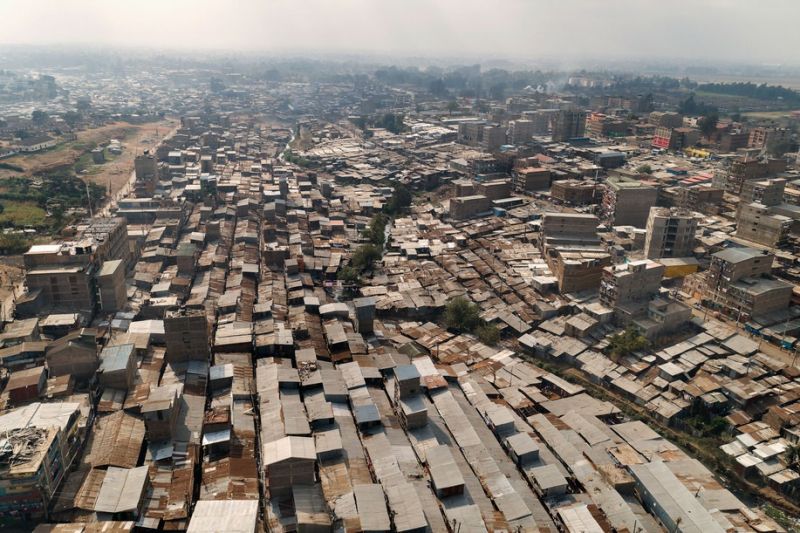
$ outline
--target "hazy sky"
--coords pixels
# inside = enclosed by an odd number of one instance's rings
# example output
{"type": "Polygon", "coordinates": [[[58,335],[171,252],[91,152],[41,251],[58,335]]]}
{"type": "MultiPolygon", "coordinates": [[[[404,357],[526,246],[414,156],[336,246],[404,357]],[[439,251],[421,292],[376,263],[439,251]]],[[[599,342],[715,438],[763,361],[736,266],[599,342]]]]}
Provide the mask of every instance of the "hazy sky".
{"type": "Polygon", "coordinates": [[[161,48],[214,49],[292,53],[332,52],[443,56],[486,56],[524,58],[552,57],[675,58],[706,59],[766,63],[799,63],[800,37],[796,22],[800,17],[800,0],[0,0],[0,43],[32,44],[94,44],[161,48]]]}

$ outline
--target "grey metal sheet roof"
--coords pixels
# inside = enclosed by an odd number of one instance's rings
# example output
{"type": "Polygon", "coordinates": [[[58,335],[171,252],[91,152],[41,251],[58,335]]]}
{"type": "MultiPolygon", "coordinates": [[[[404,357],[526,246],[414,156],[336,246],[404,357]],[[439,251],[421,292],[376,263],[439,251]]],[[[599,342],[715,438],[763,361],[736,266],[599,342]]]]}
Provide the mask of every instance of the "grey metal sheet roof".
{"type": "Polygon", "coordinates": [[[126,469],[114,467],[108,467],[107,471],[96,500],[94,511],[108,513],[133,512],[138,508],[147,480],[148,467],[143,466],[131,469],[126,469]]]}
{"type": "Polygon", "coordinates": [[[390,522],[389,515],[386,509],[386,504],[383,490],[379,484],[361,484],[353,487],[355,497],[362,530],[367,531],[390,531],[390,522]]]}
{"type": "Polygon", "coordinates": [[[229,533],[255,533],[258,512],[258,500],[200,500],[196,504],[186,533],[216,533],[222,531],[229,533]]]}

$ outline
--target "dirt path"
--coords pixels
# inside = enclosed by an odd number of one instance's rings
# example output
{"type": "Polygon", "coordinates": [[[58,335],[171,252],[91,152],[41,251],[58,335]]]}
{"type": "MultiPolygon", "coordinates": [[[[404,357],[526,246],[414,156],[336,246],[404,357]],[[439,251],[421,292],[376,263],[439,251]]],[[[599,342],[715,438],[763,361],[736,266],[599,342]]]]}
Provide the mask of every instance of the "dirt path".
{"type": "Polygon", "coordinates": [[[18,295],[20,294],[20,286],[23,280],[24,271],[22,267],[22,256],[11,256],[9,257],[0,257],[0,322],[10,319],[13,308],[13,302],[12,287],[15,287],[18,295]]]}
{"type": "Polygon", "coordinates": [[[51,150],[29,155],[19,155],[2,160],[3,162],[22,168],[22,172],[0,168],[0,179],[22,175],[29,177],[62,167],[73,165],[93,146],[114,139],[120,140],[123,145],[123,152],[111,161],[92,167],[85,177],[95,183],[106,186],[111,182],[112,192],[116,192],[125,184],[132,168],[134,156],[146,148],[155,148],[160,140],[178,125],[177,119],[166,119],[158,122],[142,124],[132,124],[125,122],[116,122],[98,128],[77,132],[77,140],[64,142],[51,150]]]}
{"type": "Polygon", "coordinates": [[[154,150],[162,139],[172,133],[179,124],[177,120],[169,119],[160,122],[136,126],[136,130],[121,139],[123,146],[122,154],[103,164],[95,166],[89,173],[84,176],[87,180],[107,188],[110,182],[112,197],[122,189],[123,189],[130,179],[131,173],[134,169],[134,158],[146,149],[154,150]]]}

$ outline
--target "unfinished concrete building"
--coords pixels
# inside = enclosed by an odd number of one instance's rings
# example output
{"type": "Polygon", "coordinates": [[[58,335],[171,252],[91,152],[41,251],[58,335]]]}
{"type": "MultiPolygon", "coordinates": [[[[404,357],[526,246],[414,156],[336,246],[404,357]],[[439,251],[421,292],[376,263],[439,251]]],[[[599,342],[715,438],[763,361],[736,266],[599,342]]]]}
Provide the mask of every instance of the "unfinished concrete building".
{"type": "Polygon", "coordinates": [[[183,310],[169,313],[164,320],[164,330],[166,346],[166,360],[174,362],[193,360],[207,361],[210,357],[209,340],[209,329],[204,311],[195,310],[183,310]]]}
{"type": "Polygon", "coordinates": [[[791,300],[794,284],[772,278],[771,274],[774,255],[766,251],[747,247],[725,249],[712,255],[710,266],[706,274],[705,301],[707,306],[719,309],[740,319],[742,315],[753,317],[787,308],[791,300]]]}
{"type": "Polygon", "coordinates": [[[102,266],[97,275],[97,284],[99,296],[100,307],[104,313],[113,313],[124,309],[127,302],[127,294],[125,282],[125,263],[121,260],[113,260],[111,261],[106,261],[102,266]]]}
{"type": "Polygon", "coordinates": [[[488,213],[491,209],[491,200],[485,196],[481,195],[473,195],[471,196],[452,198],[450,201],[450,215],[453,219],[460,220],[468,219],[478,215],[488,213]]]}
{"type": "Polygon", "coordinates": [[[658,188],[647,183],[632,179],[620,177],[610,177],[607,181],[607,185],[603,196],[602,205],[604,214],[614,226],[634,226],[642,229],[646,226],[651,208],[655,206],[658,196],[658,188]]]}
{"type": "Polygon", "coordinates": [[[593,290],[599,286],[603,268],[610,263],[610,256],[602,245],[597,235],[597,227],[600,221],[593,215],[585,214],[545,213],[543,217],[540,242],[545,257],[558,282],[559,292],[566,293],[593,290]]]}
{"type": "Polygon", "coordinates": [[[597,189],[596,183],[590,181],[572,180],[560,180],[552,182],[550,190],[551,197],[566,204],[578,206],[594,203],[597,189]]]}
{"type": "Polygon", "coordinates": [[[647,337],[651,339],[668,332],[673,331],[691,317],[691,309],[684,305],[665,296],[659,296],[660,286],[665,270],[664,265],[648,260],[642,260],[604,268],[600,290],[600,300],[602,304],[614,310],[614,316],[617,323],[621,325],[632,324],[647,337]]]}
{"type": "Polygon", "coordinates": [[[692,212],[674,208],[652,207],[647,222],[644,251],[647,258],[652,259],[678,257],[691,257],[695,242],[695,234],[697,227],[697,220],[692,212]]]}

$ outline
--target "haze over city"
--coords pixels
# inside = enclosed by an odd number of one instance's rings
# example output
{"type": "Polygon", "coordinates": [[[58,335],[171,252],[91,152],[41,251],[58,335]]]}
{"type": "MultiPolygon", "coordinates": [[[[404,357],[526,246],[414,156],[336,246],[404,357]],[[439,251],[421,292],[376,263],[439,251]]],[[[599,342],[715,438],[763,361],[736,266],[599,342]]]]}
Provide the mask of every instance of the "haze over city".
{"type": "Polygon", "coordinates": [[[455,57],[560,58],[565,61],[634,58],[796,64],[800,35],[796,30],[800,4],[792,0],[768,0],[753,2],[734,0],[678,0],[667,3],[636,0],[563,0],[401,0],[240,0],[233,2],[194,0],[111,2],[99,0],[6,0],[0,3],[0,18],[3,22],[0,44],[79,44],[195,50],[218,50],[293,54],[320,53],[392,54],[402,56],[455,57]]]}
{"type": "Polygon", "coordinates": [[[783,0],[495,0],[137,0],[0,0],[0,531],[14,533],[363,533],[800,533],[800,211],[800,2],[783,0]]]}

